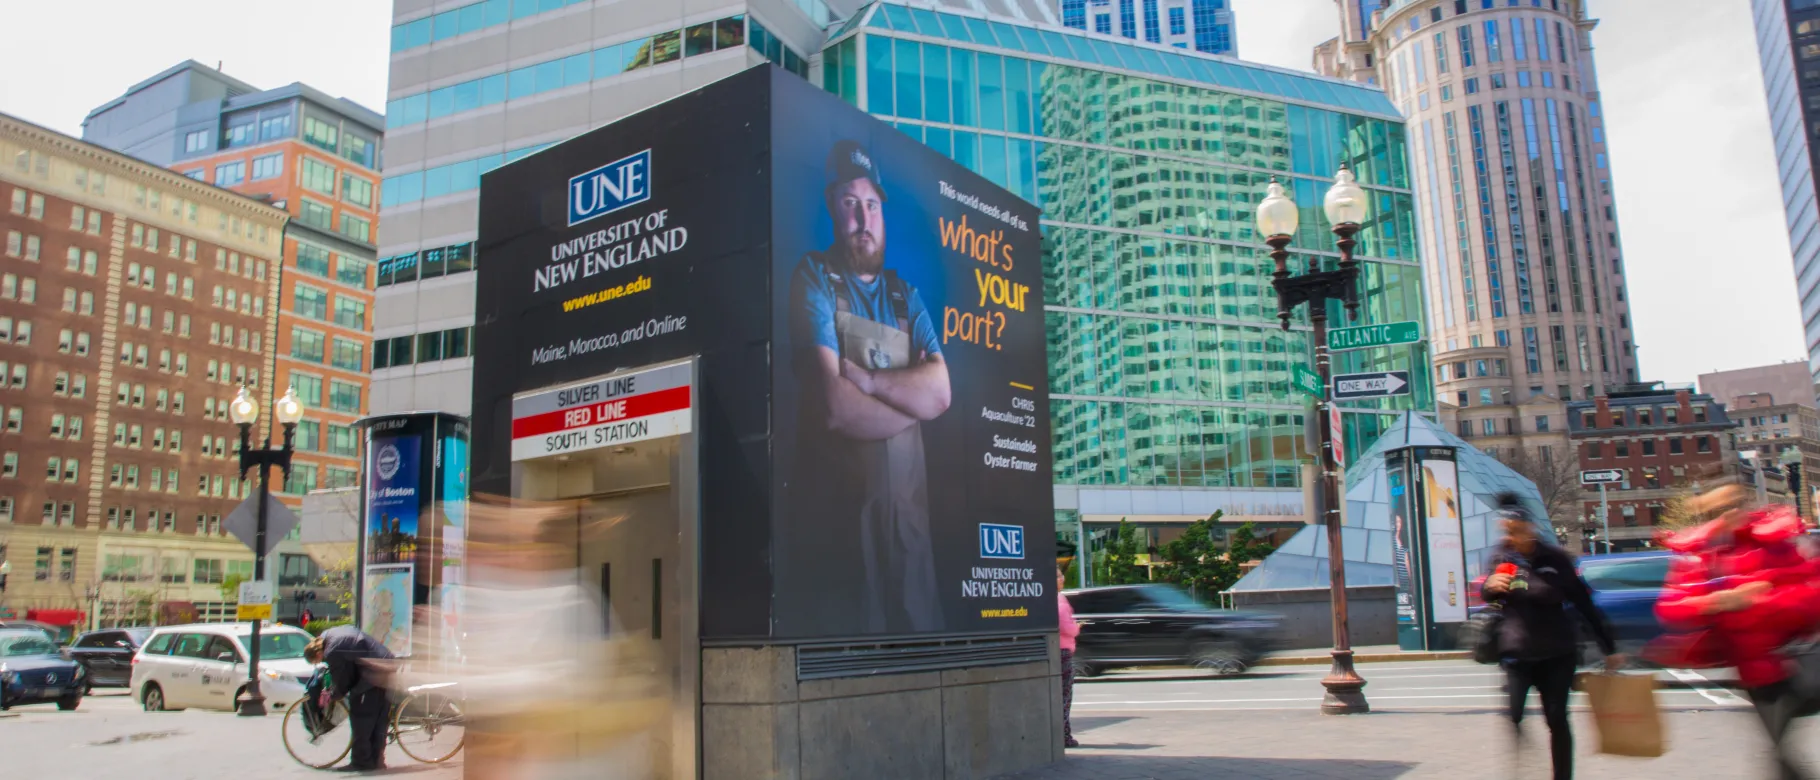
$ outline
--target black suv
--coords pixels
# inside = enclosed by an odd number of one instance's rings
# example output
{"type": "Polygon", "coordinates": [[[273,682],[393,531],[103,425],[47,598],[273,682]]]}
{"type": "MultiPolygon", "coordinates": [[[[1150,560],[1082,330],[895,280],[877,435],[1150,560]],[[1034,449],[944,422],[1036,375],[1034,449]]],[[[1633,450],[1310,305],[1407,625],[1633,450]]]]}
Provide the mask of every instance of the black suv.
{"type": "Polygon", "coordinates": [[[87,672],[87,682],[91,686],[131,687],[131,661],[140,646],[152,632],[152,628],[115,628],[89,632],[81,635],[66,651],[67,656],[81,664],[87,672]]]}
{"type": "Polygon", "coordinates": [[[1090,677],[1114,667],[1187,665],[1221,674],[1242,673],[1278,644],[1279,615],[1216,609],[1200,603],[1172,585],[1144,584],[1064,591],[1081,629],[1073,659],[1076,675],[1090,677]]]}

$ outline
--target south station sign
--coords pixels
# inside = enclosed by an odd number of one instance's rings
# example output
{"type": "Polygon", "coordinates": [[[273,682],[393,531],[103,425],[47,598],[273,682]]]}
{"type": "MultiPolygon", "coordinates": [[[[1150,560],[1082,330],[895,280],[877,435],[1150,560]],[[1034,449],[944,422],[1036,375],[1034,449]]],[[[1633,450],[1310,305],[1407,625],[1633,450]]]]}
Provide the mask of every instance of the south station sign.
{"type": "Polygon", "coordinates": [[[519,395],[513,401],[511,459],[515,461],[572,453],[689,433],[692,419],[691,370],[687,362],[519,395]]]}

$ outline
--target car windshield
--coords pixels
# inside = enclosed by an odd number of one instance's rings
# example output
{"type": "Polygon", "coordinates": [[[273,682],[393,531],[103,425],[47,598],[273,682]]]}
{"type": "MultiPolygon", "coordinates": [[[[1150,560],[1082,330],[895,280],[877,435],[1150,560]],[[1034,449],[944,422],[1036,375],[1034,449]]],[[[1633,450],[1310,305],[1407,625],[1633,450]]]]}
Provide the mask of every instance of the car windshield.
{"type": "Polygon", "coordinates": [[[1643,558],[1583,561],[1582,577],[1596,591],[1655,590],[1663,587],[1672,556],[1657,556],[1643,558]]]}
{"type": "Polygon", "coordinates": [[[1202,611],[1207,609],[1206,605],[1201,604],[1183,590],[1169,586],[1157,585],[1143,588],[1144,593],[1151,606],[1168,611],[1202,611]]]}
{"type": "Polygon", "coordinates": [[[16,634],[0,634],[0,657],[56,654],[59,650],[53,642],[37,632],[21,632],[16,634]]]}
{"type": "Polygon", "coordinates": [[[260,638],[260,654],[262,659],[271,660],[299,658],[303,657],[305,647],[310,640],[310,636],[300,633],[285,632],[273,634],[263,634],[260,638]]]}

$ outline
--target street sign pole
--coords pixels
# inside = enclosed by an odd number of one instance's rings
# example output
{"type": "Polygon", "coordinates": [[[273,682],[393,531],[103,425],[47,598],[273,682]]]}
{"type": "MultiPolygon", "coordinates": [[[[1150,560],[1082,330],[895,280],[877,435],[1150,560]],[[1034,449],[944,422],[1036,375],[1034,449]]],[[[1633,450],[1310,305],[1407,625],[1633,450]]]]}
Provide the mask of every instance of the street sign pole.
{"type": "Polygon", "coordinates": [[[1601,533],[1608,554],[1612,552],[1612,543],[1610,532],[1606,483],[1602,482],[1599,484],[1600,500],[1600,520],[1602,528],[1601,533]]]}

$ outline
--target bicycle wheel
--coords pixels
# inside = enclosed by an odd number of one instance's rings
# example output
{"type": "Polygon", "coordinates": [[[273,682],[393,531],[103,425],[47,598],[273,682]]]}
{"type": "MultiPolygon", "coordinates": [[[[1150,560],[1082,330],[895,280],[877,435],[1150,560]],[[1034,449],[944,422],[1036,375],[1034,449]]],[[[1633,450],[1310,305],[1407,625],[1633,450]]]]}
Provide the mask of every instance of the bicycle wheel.
{"type": "Polygon", "coordinates": [[[465,738],[465,715],[458,700],[450,696],[432,691],[411,695],[398,705],[392,724],[392,736],[400,748],[413,759],[425,763],[442,763],[455,756],[462,749],[465,738]]]}
{"type": "Polygon", "coordinates": [[[349,713],[344,703],[336,701],[327,715],[326,730],[319,732],[311,730],[302,707],[304,700],[300,699],[287,708],[282,724],[282,736],[286,750],[294,760],[308,767],[321,769],[333,766],[350,752],[352,728],[348,724],[349,713]]]}

